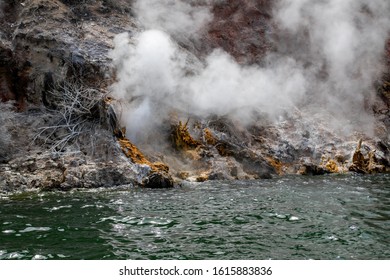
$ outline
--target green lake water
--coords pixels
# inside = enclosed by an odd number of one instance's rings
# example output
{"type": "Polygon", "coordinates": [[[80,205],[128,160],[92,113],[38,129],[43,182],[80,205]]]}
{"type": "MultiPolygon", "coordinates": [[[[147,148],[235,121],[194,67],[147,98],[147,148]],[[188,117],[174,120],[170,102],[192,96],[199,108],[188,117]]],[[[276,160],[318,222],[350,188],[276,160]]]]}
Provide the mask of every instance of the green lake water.
{"type": "Polygon", "coordinates": [[[310,177],[295,176],[256,181],[189,183],[175,189],[159,190],[133,188],[117,190],[109,189],[104,190],[17,194],[0,196],[0,259],[214,259],[390,259],[390,175],[364,176],[347,175],[310,177]]]}

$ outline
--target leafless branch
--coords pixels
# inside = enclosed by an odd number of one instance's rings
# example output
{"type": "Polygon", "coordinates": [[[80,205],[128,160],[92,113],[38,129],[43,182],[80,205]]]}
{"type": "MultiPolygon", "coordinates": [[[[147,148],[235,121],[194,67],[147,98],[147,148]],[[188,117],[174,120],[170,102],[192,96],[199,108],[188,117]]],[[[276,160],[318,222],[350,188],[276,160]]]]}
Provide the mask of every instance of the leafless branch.
{"type": "Polygon", "coordinates": [[[44,145],[48,144],[52,153],[69,153],[68,148],[75,143],[81,134],[86,133],[93,133],[93,125],[99,125],[100,118],[99,111],[99,107],[104,97],[104,93],[95,89],[83,86],[75,82],[69,82],[64,84],[58,85],[50,93],[55,105],[55,110],[48,110],[51,115],[51,119],[48,125],[40,127],[38,132],[33,139],[34,142],[41,141],[44,145]]]}

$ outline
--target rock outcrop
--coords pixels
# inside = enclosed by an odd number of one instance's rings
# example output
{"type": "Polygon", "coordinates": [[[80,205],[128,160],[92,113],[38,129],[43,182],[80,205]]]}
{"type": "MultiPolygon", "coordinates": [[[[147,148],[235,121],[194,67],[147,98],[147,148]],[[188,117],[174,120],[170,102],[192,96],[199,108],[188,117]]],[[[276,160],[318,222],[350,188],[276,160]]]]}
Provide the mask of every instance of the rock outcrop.
{"type": "MultiPolygon", "coordinates": [[[[30,1],[10,1],[4,4],[1,21],[0,62],[0,97],[2,102],[14,102],[14,109],[2,105],[2,118],[0,122],[4,133],[3,142],[12,143],[14,150],[1,151],[0,182],[0,189],[17,191],[23,189],[58,189],[104,187],[113,187],[123,185],[134,185],[150,187],[173,187],[173,182],[167,169],[162,168],[163,164],[151,164],[148,160],[138,161],[133,156],[136,148],[122,136],[118,137],[118,125],[115,113],[107,100],[108,87],[114,79],[113,70],[110,64],[109,52],[113,47],[113,37],[119,33],[135,32],[137,28],[130,14],[130,1],[92,1],[88,3],[84,1],[58,1],[34,0],[30,1]],[[125,146],[134,148],[131,152],[124,152],[125,146]],[[6,114],[14,116],[6,118],[6,114]]],[[[7,149],[4,144],[0,149],[7,149]]],[[[136,151],[143,157],[142,152],[136,151]]]]}
{"type": "MultiPolygon", "coordinates": [[[[174,116],[166,127],[156,132],[155,138],[165,144],[156,150],[146,144],[136,146],[130,142],[112,104],[116,102],[110,95],[110,87],[116,78],[109,54],[113,47],[113,38],[120,33],[136,34],[140,28],[133,14],[131,0],[108,1],[104,0],[89,1],[41,0],[17,1],[4,1],[0,18],[0,190],[15,191],[30,189],[59,189],[128,186],[159,188],[173,187],[175,183],[184,180],[201,182],[207,180],[265,179],[287,174],[320,175],[331,173],[377,173],[390,172],[390,40],[387,47],[387,71],[377,83],[377,94],[369,105],[374,120],[372,132],[343,133],[340,129],[331,130],[327,125],[330,121],[312,111],[296,111],[276,122],[271,122],[259,114],[257,121],[250,125],[245,125],[223,116],[201,118],[197,116],[174,116]]],[[[214,17],[200,41],[194,46],[179,42],[184,49],[202,59],[214,48],[222,48],[241,64],[261,64],[266,53],[274,48],[273,42],[278,39],[278,28],[272,20],[272,1],[216,1],[211,10],[214,17]]]]}

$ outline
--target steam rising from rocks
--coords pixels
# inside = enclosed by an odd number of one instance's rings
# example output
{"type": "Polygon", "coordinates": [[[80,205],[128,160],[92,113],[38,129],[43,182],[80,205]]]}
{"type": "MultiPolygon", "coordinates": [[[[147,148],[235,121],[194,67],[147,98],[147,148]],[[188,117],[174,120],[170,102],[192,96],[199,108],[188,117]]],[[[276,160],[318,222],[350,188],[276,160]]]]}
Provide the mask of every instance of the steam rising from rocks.
{"type": "Polygon", "coordinates": [[[373,93],[373,81],[383,72],[381,61],[383,57],[385,42],[389,35],[390,25],[390,2],[385,0],[368,1],[364,0],[347,0],[343,1],[331,0],[324,1],[292,0],[280,0],[277,5],[275,14],[277,23],[282,27],[288,36],[283,43],[278,45],[280,50],[284,55],[293,56],[305,65],[305,75],[310,82],[310,89],[306,94],[312,106],[314,97],[316,105],[326,109],[331,114],[338,118],[338,124],[345,127],[351,119],[355,121],[357,126],[363,126],[366,131],[371,125],[371,116],[364,109],[364,105],[369,103],[373,93]]]}
{"type": "Polygon", "coordinates": [[[199,39],[199,32],[206,29],[211,17],[209,6],[212,2],[194,5],[194,1],[140,0],[133,5],[140,22],[146,30],[131,38],[126,33],[116,36],[112,57],[118,73],[118,80],[112,89],[117,98],[125,101],[122,120],[127,127],[128,135],[133,142],[147,141],[148,132],[161,126],[172,112],[185,112],[189,115],[205,117],[215,114],[232,118],[245,124],[252,124],[259,115],[266,115],[268,119],[276,121],[296,110],[312,110],[312,113],[320,111],[335,116],[335,126],[352,129],[370,127],[371,118],[369,113],[363,113],[365,103],[369,102],[373,92],[373,82],[381,72],[381,59],[390,25],[390,3],[386,0],[369,1],[365,0],[316,0],[281,0],[275,7],[274,18],[280,30],[280,36],[275,41],[277,51],[266,56],[263,66],[241,66],[227,53],[219,49],[214,50],[204,61],[199,61],[194,55],[180,47],[172,38],[184,38],[199,39]]]}
{"type": "Polygon", "coordinates": [[[138,19],[145,29],[158,29],[164,31],[172,36],[179,37],[196,37],[199,31],[212,20],[212,15],[205,0],[202,6],[202,1],[196,0],[179,1],[175,0],[139,0],[135,2],[134,6],[138,19]]]}

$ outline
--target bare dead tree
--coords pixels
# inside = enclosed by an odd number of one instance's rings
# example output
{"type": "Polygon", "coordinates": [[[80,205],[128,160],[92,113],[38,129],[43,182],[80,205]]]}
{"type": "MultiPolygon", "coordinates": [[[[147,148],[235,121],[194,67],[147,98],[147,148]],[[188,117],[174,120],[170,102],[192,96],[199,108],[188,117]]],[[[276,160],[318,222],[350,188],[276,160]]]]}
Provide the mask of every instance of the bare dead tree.
{"type": "Polygon", "coordinates": [[[52,101],[55,105],[55,109],[48,109],[48,113],[51,115],[51,119],[47,126],[40,127],[39,131],[32,141],[36,142],[39,140],[50,147],[51,152],[59,154],[79,152],[77,140],[83,134],[94,135],[94,127],[99,125],[100,121],[100,112],[99,107],[104,99],[105,93],[96,89],[84,86],[76,82],[69,82],[56,86],[50,93],[52,101]],[[73,150],[69,148],[73,145],[73,150]]]}

